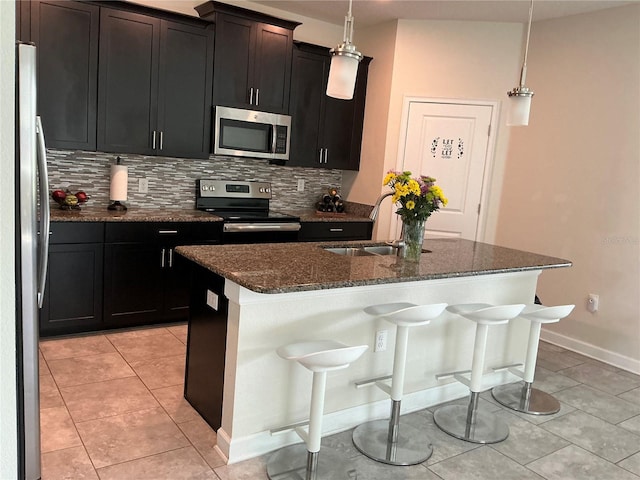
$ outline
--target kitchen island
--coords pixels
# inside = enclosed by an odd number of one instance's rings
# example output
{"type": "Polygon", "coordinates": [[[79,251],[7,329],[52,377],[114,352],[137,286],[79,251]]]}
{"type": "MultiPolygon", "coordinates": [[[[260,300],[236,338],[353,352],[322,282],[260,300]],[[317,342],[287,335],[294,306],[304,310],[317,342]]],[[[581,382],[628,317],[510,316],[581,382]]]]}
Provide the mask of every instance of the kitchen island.
{"type": "MultiPolygon", "coordinates": [[[[385,302],[440,303],[533,303],[538,275],[545,269],[571,266],[567,260],[464,240],[427,240],[420,263],[409,263],[393,255],[346,256],[326,251],[325,247],[376,245],[372,242],[199,246],[179,247],[176,251],[192,261],[191,314],[187,358],[186,397],[218,433],[218,448],[231,464],[300,441],[293,432],[272,436],[270,430],[307,419],[311,379],[310,373],[295,363],[282,360],[274,351],[281,345],[301,340],[332,339],[353,345],[368,344],[371,349],[348,369],[334,372],[328,376],[324,426],[325,434],[334,433],[389,414],[389,399],[377,388],[354,388],[354,381],[390,374],[393,361],[394,328],[384,321],[373,319],[361,311],[367,306],[385,302]],[[388,330],[387,349],[375,352],[373,346],[377,330],[388,330]],[[214,410],[204,412],[203,402],[214,410]]],[[[409,341],[403,414],[467,395],[466,387],[451,381],[435,381],[436,373],[470,368],[475,327],[469,320],[446,313],[426,327],[415,329],[409,341]]],[[[527,322],[519,319],[491,330],[486,363],[488,367],[520,362],[524,359],[528,330],[527,322]]],[[[490,374],[486,376],[486,388],[509,380],[510,373],[490,374]]]]}

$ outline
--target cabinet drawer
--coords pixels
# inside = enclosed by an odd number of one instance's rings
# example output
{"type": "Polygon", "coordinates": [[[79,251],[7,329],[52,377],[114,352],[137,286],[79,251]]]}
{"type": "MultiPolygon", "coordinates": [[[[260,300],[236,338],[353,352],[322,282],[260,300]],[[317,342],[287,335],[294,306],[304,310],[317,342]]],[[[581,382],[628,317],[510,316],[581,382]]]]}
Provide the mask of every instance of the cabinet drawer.
{"type": "Polygon", "coordinates": [[[192,224],[191,236],[189,244],[216,244],[221,242],[223,222],[197,222],[192,224]]]}
{"type": "Polygon", "coordinates": [[[106,223],[105,243],[159,243],[171,245],[175,245],[188,242],[190,237],[191,224],[187,222],[162,223],[154,222],[133,222],[124,224],[106,223]]]}
{"type": "Polygon", "coordinates": [[[50,244],[67,244],[90,243],[102,243],[104,239],[104,224],[100,222],[52,222],[50,226],[50,244]]]}
{"type": "Polygon", "coordinates": [[[372,222],[303,222],[299,235],[299,241],[319,241],[335,239],[354,240],[367,240],[371,239],[372,231],[372,222]]]}

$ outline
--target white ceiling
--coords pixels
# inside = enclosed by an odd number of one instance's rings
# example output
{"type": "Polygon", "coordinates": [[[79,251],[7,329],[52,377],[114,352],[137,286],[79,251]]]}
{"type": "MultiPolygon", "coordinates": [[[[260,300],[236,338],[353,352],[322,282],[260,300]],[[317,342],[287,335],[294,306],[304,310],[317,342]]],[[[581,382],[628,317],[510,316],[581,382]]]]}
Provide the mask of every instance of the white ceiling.
{"type": "MultiPolygon", "coordinates": [[[[489,21],[498,22],[526,22],[528,18],[529,0],[354,0],[352,11],[356,27],[365,27],[396,19],[489,21]]],[[[252,0],[256,3],[342,26],[349,6],[348,0],[252,0]]],[[[535,0],[533,11],[533,21],[579,14],[636,3],[640,0],[535,0]]]]}

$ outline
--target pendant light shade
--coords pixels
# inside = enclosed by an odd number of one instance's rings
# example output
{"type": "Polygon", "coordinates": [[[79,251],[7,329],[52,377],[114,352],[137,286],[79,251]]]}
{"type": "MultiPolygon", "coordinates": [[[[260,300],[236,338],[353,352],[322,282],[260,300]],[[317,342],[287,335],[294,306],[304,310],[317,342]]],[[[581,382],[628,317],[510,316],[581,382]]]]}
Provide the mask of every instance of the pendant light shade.
{"type": "Polygon", "coordinates": [[[348,100],[352,99],[355,86],[359,62],[362,60],[363,56],[352,43],[353,29],[352,4],[352,0],[350,0],[348,14],[345,18],[345,22],[343,39],[343,43],[330,50],[332,56],[326,93],[329,97],[348,100]]]}
{"type": "Polygon", "coordinates": [[[520,82],[519,86],[508,92],[509,100],[509,110],[506,122],[507,126],[527,126],[529,122],[529,115],[531,106],[531,102],[534,92],[525,86],[525,82],[527,69],[527,61],[533,9],[533,0],[530,2],[528,26],[523,64],[521,69],[520,82]]]}
{"type": "Polygon", "coordinates": [[[512,92],[507,93],[509,94],[509,108],[506,125],[509,126],[527,126],[529,122],[529,118],[531,103],[533,92],[520,94],[512,92]]]}

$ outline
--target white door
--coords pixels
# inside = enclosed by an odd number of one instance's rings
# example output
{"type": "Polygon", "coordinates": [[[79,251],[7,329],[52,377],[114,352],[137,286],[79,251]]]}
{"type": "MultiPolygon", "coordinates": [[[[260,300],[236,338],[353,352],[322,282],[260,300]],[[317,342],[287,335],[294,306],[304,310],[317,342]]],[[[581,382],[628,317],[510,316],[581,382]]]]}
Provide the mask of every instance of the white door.
{"type": "MultiPolygon", "coordinates": [[[[477,239],[484,179],[491,134],[490,127],[496,105],[488,103],[480,104],[449,103],[412,99],[405,100],[404,119],[405,128],[401,135],[401,143],[399,151],[399,170],[412,172],[412,176],[427,175],[435,178],[449,201],[447,206],[432,214],[426,224],[426,237],[477,239]]],[[[399,235],[400,224],[395,213],[391,228],[391,234],[399,235]]]]}

